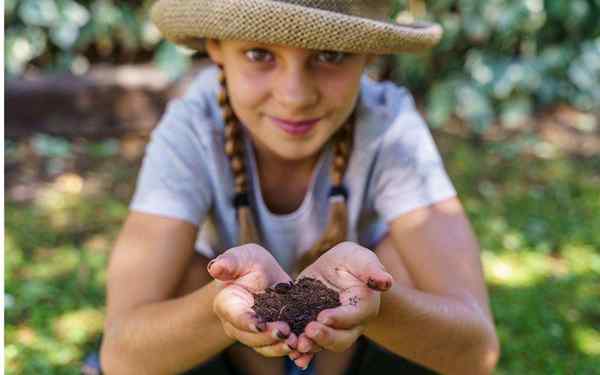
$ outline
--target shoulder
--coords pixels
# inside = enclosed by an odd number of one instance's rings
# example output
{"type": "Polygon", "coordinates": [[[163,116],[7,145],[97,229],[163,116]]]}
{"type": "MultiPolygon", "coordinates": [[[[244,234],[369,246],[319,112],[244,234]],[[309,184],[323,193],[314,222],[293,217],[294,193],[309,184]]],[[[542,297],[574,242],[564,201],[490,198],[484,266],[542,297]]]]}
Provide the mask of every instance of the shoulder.
{"type": "Polygon", "coordinates": [[[179,138],[183,137],[188,140],[192,137],[199,140],[208,145],[214,143],[215,137],[220,138],[223,132],[222,122],[216,96],[219,88],[217,79],[218,71],[215,66],[211,66],[201,71],[194,77],[183,95],[172,99],[168,103],[164,114],[153,133],[153,137],[179,138]]]}
{"type": "Polygon", "coordinates": [[[361,104],[371,108],[376,107],[380,110],[384,111],[389,117],[393,117],[402,112],[415,110],[415,106],[413,98],[409,91],[404,87],[390,81],[383,81],[379,82],[371,79],[365,73],[361,80],[361,104]]]}
{"type": "Polygon", "coordinates": [[[412,95],[406,88],[389,81],[379,82],[373,81],[365,75],[361,81],[361,95],[359,103],[356,131],[356,146],[362,148],[378,148],[385,139],[405,132],[412,128],[426,126],[417,109],[412,95]]]}

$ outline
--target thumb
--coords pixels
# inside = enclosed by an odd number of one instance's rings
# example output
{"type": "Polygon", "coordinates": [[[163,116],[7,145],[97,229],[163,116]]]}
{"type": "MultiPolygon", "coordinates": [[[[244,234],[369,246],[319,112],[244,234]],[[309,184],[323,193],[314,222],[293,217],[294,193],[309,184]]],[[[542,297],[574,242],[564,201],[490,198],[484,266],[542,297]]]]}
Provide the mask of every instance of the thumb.
{"type": "Polygon", "coordinates": [[[387,272],[385,270],[382,264],[378,261],[370,262],[364,266],[363,272],[360,272],[359,277],[368,287],[374,290],[383,292],[391,288],[393,281],[393,277],[387,272]]]}
{"type": "Polygon", "coordinates": [[[207,268],[208,272],[212,277],[221,281],[231,281],[237,279],[240,275],[241,271],[239,263],[237,257],[230,254],[223,254],[212,260],[208,263],[207,268]]]}

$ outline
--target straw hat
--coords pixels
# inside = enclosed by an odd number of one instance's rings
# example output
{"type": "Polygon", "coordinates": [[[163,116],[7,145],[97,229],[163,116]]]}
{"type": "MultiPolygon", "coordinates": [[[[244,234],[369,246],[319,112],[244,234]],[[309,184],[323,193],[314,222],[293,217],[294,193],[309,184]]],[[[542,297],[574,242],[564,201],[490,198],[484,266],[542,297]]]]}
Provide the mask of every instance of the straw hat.
{"type": "Polygon", "coordinates": [[[383,54],[399,52],[415,52],[433,47],[441,39],[442,29],[438,24],[418,22],[403,24],[392,22],[388,18],[391,12],[392,0],[184,0],[157,0],[152,9],[151,18],[165,37],[172,42],[199,50],[204,50],[204,38],[244,40],[319,50],[332,50],[345,52],[383,54]]]}

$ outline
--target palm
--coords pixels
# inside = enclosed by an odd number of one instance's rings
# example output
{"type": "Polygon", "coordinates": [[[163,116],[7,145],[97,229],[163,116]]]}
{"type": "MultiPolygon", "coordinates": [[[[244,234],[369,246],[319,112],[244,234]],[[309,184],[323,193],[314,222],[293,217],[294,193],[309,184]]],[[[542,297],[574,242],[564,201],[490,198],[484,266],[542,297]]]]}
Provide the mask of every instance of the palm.
{"type": "Polygon", "coordinates": [[[355,244],[349,244],[343,243],[333,248],[324,254],[300,273],[298,279],[305,277],[311,277],[319,280],[325,284],[326,286],[339,292],[341,299],[346,296],[359,289],[369,288],[382,291],[389,289],[391,282],[391,277],[384,269],[376,255],[372,252],[355,244]]]}
{"type": "Polygon", "coordinates": [[[277,283],[284,282],[289,282],[291,279],[270,253],[261,247],[256,245],[245,245],[228,250],[222,255],[218,257],[219,261],[209,268],[210,274],[228,285],[236,285],[244,289],[250,293],[258,293],[277,283]]]}

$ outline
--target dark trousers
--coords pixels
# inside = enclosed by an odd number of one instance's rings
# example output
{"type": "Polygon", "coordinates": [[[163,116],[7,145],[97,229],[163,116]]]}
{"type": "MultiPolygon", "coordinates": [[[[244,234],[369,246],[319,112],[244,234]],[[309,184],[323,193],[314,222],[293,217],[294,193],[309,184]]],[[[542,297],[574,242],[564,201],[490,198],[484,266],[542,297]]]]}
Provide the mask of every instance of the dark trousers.
{"type": "MultiPolygon", "coordinates": [[[[436,374],[435,372],[394,354],[381,347],[362,335],[359,339],[357,351],[348,370],[344,375],[397,374],[420,375],[436,374]]],[[[226,354],[223,353],[203,365],[193,369],[182,375],[245,375],[243,370],[234,368],[233,364],[229,361],[226,354]]]]}

